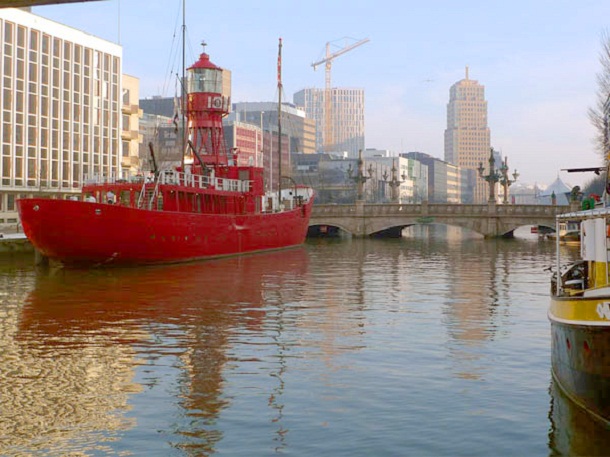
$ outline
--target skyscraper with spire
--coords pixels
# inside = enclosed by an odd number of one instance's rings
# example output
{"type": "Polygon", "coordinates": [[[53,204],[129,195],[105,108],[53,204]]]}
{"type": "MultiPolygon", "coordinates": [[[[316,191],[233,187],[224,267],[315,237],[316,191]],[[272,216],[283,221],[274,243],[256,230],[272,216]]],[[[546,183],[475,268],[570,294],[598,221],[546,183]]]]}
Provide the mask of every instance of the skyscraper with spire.
{"type": "MultiPolygon", "coordinates": [[[[450,98],[447,107],[447,124],[444,141],[445,160],[462,168],[476,170],[481,163],[487,168],[490,151],[490,132],[487,122],[487,104],[484,93],[484,86],[478,83],[478,81],[469,79],[469,70],[466,65],[465,72],[465,78],[452,85],[450,89],[450,98]]],[[[489,194],[486,181],[479,177],[477,172],[476,186],[473,192],[475,203],[485,203],[489,194]]]]}

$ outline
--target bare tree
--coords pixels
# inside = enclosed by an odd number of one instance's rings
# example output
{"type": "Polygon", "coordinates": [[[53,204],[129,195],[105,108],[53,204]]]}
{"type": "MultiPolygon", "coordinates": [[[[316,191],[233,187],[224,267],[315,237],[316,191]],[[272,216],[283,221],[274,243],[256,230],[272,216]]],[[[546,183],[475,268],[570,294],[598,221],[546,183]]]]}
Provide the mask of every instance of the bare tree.
{"type": "Polygon", "coordinates": [[[604,160],[604,165],[608,164],[609,141],[608,134],[608,112],[610,109],[610,36],[607,29],[602,33],[601,42],[602,47],[599,58],[601,69],[597,74],[597,84],[596,101],[594,106],[589,108],[588,113],[589,118],[595,129],[594,143],[597,151],[604,160]]]}

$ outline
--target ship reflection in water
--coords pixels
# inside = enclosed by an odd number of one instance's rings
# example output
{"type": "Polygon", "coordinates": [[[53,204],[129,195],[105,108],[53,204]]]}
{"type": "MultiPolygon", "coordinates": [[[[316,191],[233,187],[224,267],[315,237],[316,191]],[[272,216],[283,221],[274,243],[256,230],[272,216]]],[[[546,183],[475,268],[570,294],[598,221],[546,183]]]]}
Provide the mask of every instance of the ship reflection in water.
{"type": "MultiPolygon", "coordinates": [[[[311,239],[303,248],[188,265],[108,270],[38,270],[22,263],[0,263],[0,455],[102,455],[107,456],[228,455],[325,455],[354,457],[416,455],[605,455],[610,447],[610,433],[550,386],[551,346],[547,316],[549,273],[543,269],[555,261],[556,245],[536,239],[484,240],[428,225],[394,240],[311,239]]],[[[572,247],[562,246],[563,255],[570,256],[572,247]]]]}
{"type": "Polygon", "coordinates": [[[550,455],[565,456],[607,456],[610,452],[610,433],[608,426],[595,419],[583,409],[570,400],[552,380],[550,386],[551,404],[549,415],[550,426],[549,437],[549,447],[550,455]]]}
{"type": "Polygon", "coordinates": [[[303,275],[308,265],[307,253],[301,247],[280,252],[177,266],[83,271],[66,269],[52,270],[37,276],[35,287],[26,299],[12,347],[4,347],[0,360],[3,372],[16,374],[0,393],[2,400],[0,436],[10,437],[11,449],[34,452],[39,441],[42,448],[54,455],[91,450],[111,452],[104,444],[138,425],[138,439],[159,439],[159,422],[146,423],[147,415],[139,412],[137,420],[130,415],[130,410],[139,406],[138,395],[148,391],[160,391],[160,387],[175,389],[182,412],[175,412],[173,430],[165,430],[167,442],[175,442],[174,447],[194,448],[201,452],[211,451],[223,434],[212,425],[228,400],[222,395],[223,371],[228,361],[229,330],[236,327],[247,333],[260,327],[266,311],[261,307],[265,293],[276,291],[286,300],[299,291],[289,283],[303,275]]]}

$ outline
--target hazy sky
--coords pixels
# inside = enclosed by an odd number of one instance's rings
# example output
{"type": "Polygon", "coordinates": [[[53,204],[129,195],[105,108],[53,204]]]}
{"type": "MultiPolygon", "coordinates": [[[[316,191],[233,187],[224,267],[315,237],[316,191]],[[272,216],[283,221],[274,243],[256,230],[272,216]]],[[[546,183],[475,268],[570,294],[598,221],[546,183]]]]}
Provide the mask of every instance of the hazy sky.
{"type": "MultiPolygon", "coordinates": [[[[314,72],[311,63],[324,57],[326,43],[331,41],[333,52],[364,37],[371,41],[333,60],[332,86],[365,88],[366,147],[399,151],[422,151],[444,159],[444,134],[450,85],[463,78],[466,64],[470,67],[469,76],[485,86],[492,146],[507,156],[510,168],[518,168],[521,183],[550,184],[558,175],[569,185],[581,184],[593,176],[586,174],[568,174],[560,169],[601,165],[593,146],[593,132],[586,110],[594,104],[602,38],[610,23],[610,1],[527,0],[499,1],[415,1],[311,0],[306,2],[225,0],[213,2],[186,0],[187,64],[194,63],[201,50],[199,43],[205,39],[212,62],[233,72],[232,98],[234,102],[277,100],[276,71],[278,37],[283,37],[283,81],[285,98],[291,102],[293,93],[305,87],[324,87],[326,74],[322,65],[314,72]]],[[[175,95],[176,70],[181,66],[180,44],[182,20],[182,0],[105,0],[78,4],[37,7],[32,12],[124,45],[123,71],[140,79],[141,97],[175,95]]]]}

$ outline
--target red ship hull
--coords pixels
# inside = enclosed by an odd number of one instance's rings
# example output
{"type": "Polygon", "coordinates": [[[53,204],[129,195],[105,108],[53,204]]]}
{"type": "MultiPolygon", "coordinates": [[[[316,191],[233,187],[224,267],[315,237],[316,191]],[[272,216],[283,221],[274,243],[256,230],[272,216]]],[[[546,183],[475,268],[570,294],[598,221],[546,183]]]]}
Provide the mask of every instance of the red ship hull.
{"type": "Polygon", "coordinates": [[[183,105],[188,122],[183,132],[189,148],[184,148],[180,166],[159,169],[150,142],[151,168],[147,177],[140,173],[132,176],[124,169],[119,174],[97,167],[91,175],[84,176],[82,194],[69,200],[32,198],[17,200],[17,206],[24,232],[42,256],[68,264],[91,265],[117,265],[175,263],[279,249],[303,244],[306,236],[314,197],[313,188],[299,185],[281,173],[281,96],[278,105],[278,180],[276,187],[264,183],[264,169],[254,160],[238,164],[239,148],[226,149],[222,119],[229,111],[230,94],[225,84],[228,80],[222,69],[211,62],[205,51],[196,63],[189,68],[183,105]],[[292,181],[288,188],[282,186],[282,179],[292,181]]]}
{"type": "Polygon", "coordinates": [[[198,214],[168,211],[153,211],[125,206],[79,201],[31,198],[18,200],[17,204],[24,231],[33,245],[42,255],[65,264],[88,265],[117,265],[175,263],[279,249],[302,244],[306,237],[313,199],[294,210],[275,213],[229,214],[198,214]]]}

